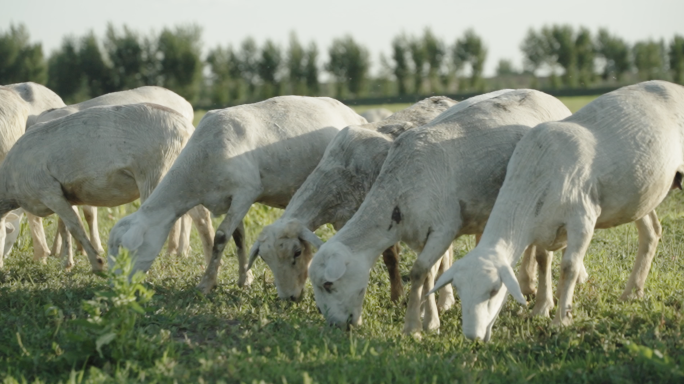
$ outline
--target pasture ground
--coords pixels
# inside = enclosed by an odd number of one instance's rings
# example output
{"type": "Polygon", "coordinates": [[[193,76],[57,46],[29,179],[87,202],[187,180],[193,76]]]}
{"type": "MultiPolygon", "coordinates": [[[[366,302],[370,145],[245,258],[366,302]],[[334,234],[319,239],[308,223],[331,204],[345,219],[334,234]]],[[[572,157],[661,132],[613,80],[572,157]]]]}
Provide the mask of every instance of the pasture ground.
{"type": "MultiPolygon", "coordinates": [[[[441,330],[418,339],[401,334],[406,303],[393,304],[389,299],[389,283],[384,265],[379,262],[373,270],[364,305],[364,325],[348,332],[326,326],[315,306],[309,285],[306,298],[297,303],[278,301],[272,275],[261,260],[256,263],[254,284],[239,290],[233,243],[226,250],[218,287],[206,297],[195,290],[203,271],[200,241],[193,232],[191,256],[184,258],[160,255],[145,280],[144,286],[155,293],[141,312],[125,298],[135,301],[135,296],[104,278],[91,274],[87,258],[78,255],[73,271],[64,272],[58,259],[51,257],[46,265],[33,262],[31,240],[25,223],[21,228],[21,236],[0,273],[0,379],[5,383],[28,382],[181,382],[310,383],[377,382],[400,383],[491,382],[684,382],[684,266],[680,259],[684,251],[684,193],[675,190],[658,209],[664,232],[642,299],[624,304],[617,300],[630,273],[637,247],[637,236],[634,224],[596,232],[585,261],[591,279],[576,289],[575,324],[563,329],[550,328],[550,319],[527,317],[528,310],[509,299],[496,323],[491,343],[470,343],[461,336],[459,304],[441,316],[441,330]],[[83,321],[97,313],[96,307],[103,311],[101,323],[83,321]],[[103,338],[92,336],[106,328],[103,338]]],[[[283,211],[255,204],[245,220],[249,246],[263,227],[276,219],[283,211]]],[[[116,221],[138,206],[134,205],[98,210],[103,240],[116,221]]],[[[406,281],[415,254],[404,247],[400,269],[406,281]]],[[[472,249],[475,241],[470,236],[454,242],[459,258],[472,249]]],[[[56,228],[56,218],[45,219],[50,243],[56,228]]],[[[328,226],[317,231],[325,240],[334,234],[328,226]]],[[[558,255],[554,267],[554,280],[558,279],[558,255]]]]}

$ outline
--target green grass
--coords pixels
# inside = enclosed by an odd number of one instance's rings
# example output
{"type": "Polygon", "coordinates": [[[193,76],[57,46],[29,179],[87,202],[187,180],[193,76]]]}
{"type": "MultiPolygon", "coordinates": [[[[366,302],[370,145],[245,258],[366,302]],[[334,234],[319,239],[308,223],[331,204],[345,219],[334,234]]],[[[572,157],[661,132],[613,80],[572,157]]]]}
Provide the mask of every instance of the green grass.
{"type": "MultiPolygon", "coordinates": [[[[596,232],[585,261],[591,279],[575,291],[574,325],[563,329],[551,328],[549,319],[526,317],[528,311],[509,299],[495,326],[492,343],[469,343],[461,334],[459,304],[442,315],[440,333],[427,334],[420,340],[401,335],[406,303],[394,304],[389,301],[389,282],[382,262],[373,269],[364,305],[363,326],[348,332],[326,326],[313,301],[310,285],[304,300],[298,303],[278,301],[272,275],[261,260],[255,264],[255,281],[248,289],[238,289],[234,245],[227,246],[217,288],[206,297],[194,289],[203,273],[200,239],[193,233],[191,255],[187,258],[159,256],[145,280],[145,287],[156,292],[140,315],[132,305],[114,308],[118,299],[109,298],[119,285],[90,273],[87,258],[77,255],[74,271],[64,272],[58,259],[51,257],[45,266],[32,261],[32,243],[25,223],[20,237],[0,274],[0,379],[4,382],[261,382],[273,383],[386,382],[396,383],[453,382],[682,382],[684,361],[684,266],[680,260],[684,250],[684,194],[674,191],[658,209],[664,231],[647,283],[644,299],[623,304],[617,300],[631,271],[637,246],[637,236],[634,224],[596,232]],[[109,325],[115,328],[116,338],[101,348],[102,356],[92,348],[91,336],[109,325]],[[93,303],[97,303],[108,320],[94,329],[84,325],[86,318],[94,321],[93,303]]],[[[255,204],[246,218],[247,242],[250,246],[263,226],[275,220],[283,211],[255,204]]],[[[104,242],[114,222],[134,208],[135,204],[123,207],[99,210],[100,230],[104,242]]],[[[404,248],[400,266],[406,282],[415,254],[404,248]]],[[[470,236],[454,242],[459,258],[473,248],[475,242],[470,236]]],[[[54,217],[46,219],[46,230],[51,241],[57,225],[54,217]]],[[[317,233],[327,240],[334,232],[326,226],[317,233]]],[[[558,255],[554,267],[554,282],[558,277],[558,255]]]]}

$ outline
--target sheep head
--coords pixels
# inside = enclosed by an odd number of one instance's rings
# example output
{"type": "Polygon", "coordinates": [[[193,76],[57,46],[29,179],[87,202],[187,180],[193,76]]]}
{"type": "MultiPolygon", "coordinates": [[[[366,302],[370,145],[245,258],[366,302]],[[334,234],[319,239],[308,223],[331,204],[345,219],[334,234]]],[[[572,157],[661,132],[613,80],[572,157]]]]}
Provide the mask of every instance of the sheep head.
{"type": "Polygon", "coordinates": [[[114,267],[115,262],[115,258],[118,254],[120,247],[128,249],[134,256],[135,264],[132,274],[139,270],[146,271],[149,269],[152,263],[161,250],[171,228],[175,220],[169,225],[159,225],[153,226],[149,225],[144,218],[140,217],[140,210],[118,221],[112,229],[110,235],[108,242],[108,252],[110,256],[108,259],[109,268],[114,267]]]}
{"type": "Polygon", "coordinates": [[[332,241],[325,244],[320,248],[312,261],[309,271],[316,303],[319,310],[329,324],[346,328],[351,325],[357,326],[362,323],[362,305],[369,279],[370,269],[363,260],[355,260],[349,248],[344,244],[332,241]]]}
{"type": "Polygon", "coordinates": [[[279,298],[286,300],[299,300],[302,296],[303,289],[305,285],[308,272],[308,267],[312,257],[311,244],[318,248],[322,245],[322,241],[299,221],[293,220],[283,223],[278,222],[264,228],[257,241],[250,250],[248,269],[252,266],[258,256],[262,257],[273,273],[279,298]]]}
{"type": "Polygon", "coordinates": [[[510,265],[504,261],[498,262],[486,257],[478,257],[475,250],[468,255],[454,263],[451,268],[441,275],[430,294],[448,283],[452,283],[456,290],[461,300],[463,329],[464,335],[471,340],[480,339],[484,341],[490,341],[492,327],[504,303],[508,290],[517,301],[523,305],[527,304],[516,278],[510,265]]]}

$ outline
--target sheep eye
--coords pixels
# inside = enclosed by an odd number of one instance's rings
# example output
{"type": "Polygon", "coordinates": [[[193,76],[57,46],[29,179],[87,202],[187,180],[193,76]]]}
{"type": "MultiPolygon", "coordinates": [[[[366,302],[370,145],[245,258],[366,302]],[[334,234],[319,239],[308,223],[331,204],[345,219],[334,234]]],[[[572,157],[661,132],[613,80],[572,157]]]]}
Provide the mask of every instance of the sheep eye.
{"type": "Polygon", "coordinates": [[[297,249],[294,253],[294,258],[295,258],[299,257],[302,253],[301,249],[297,249]]]}
{"type": "Polygon", "coordinates": [[[490,298],[492,298],[498,293],[499,289],[493,289],[490,293],[490,298]]]}
{"type": "Polygon", "coordinates": [[[327,282],[323,284],[324,289],[329,293],[331,293],[331,288],[333,284],[332,282],[327,282]]]}

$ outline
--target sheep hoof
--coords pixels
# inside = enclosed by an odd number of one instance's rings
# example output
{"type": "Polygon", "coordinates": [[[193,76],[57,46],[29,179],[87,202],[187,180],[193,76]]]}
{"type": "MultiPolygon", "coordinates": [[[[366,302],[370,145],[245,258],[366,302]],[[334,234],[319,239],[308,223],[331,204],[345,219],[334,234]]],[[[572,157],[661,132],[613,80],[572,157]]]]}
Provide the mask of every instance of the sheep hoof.
{"type": "Polygon", "coordinates": [[[391,293],[391,297],[390,297],[392,302],[397,303],[402,296],[404,295],[403,286],[399,285],[396,289],[392,289],[391,293]]]}
{"type": "Polygon", "coordinates": [[[422,338],[421,333],[422,330],[420,326],[417,326],[409,324],[405,324],[404,329],[403,327],[402,333],[405,335],[409,335],[419,339],[419,340],[422,338]]]}
{"type": "Polygon", "coordinates": [[[550,304],[537,305],[536,304],[531,313],[531,317],[538,316],[546,318],[550,318],[550,311],[553,307],[553,303],[550,304]]]}
{"type": "Polygon", "coordinates": [[[241,288],[245,288],[249,286],[250,286],[253,281],[253,276],[251,272],[252,271],[247,271],[245,274],[240,276],[238,280],[238,286],[241,288]]]}
{"type": "Polygon", "coordinates": [[[208,280],[210,279],[203,279],[197,287],[197,289],[205,295],[208,295],[211,291],[215,285],[215,282],[211,281],[208,280]]]}
{"type": "Polygon", "coordinates": [[[558,328],[565,327],[569,326],[573,324],[573,320],[571,316],[565,316],[562,320],[558,315],[556,315],[552,322],[552,326],[558,328]]]}
{"type": "Polygon", "coordinates": [[[638,289],[633,292],[629,291],[627,291],[623,292],[619,299],[621,301],[629,301],[642,299],[644,295],[643,291],[638,289]]]}
{"type": "MultiPolygon", "coordinates": [[[[446,295],[447,297],[442,301],[443,300],[438,300],[437,308],[439,313],[442,313],[450,309],[456,302],[456,301],[453,295],[446,295]]],[[[440,299],[442,298],[440,295],[440,299]]]]}

